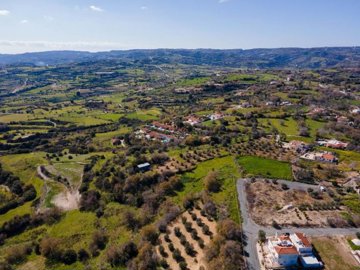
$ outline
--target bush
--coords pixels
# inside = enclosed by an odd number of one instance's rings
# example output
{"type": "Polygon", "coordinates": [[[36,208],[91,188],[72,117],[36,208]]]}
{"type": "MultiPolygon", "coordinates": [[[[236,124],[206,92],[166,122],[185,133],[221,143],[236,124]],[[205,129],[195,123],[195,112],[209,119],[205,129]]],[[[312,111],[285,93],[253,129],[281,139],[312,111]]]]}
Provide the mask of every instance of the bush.
{"type": "Polygon", "coordinates": [[[203,249],[205,246],[204,240],[200,238],[197,240],[200,247],[201,248],[203,249]]]}
{"type": "Polygon", "coordinates": [[[162,256],[164,257],[168,257],[168,255],[165,250],[165,249],[161,244],[159,247],[159,251],[162,256]]]}
{"type": "Polygon", "coordinates": [[[171,252],[174,252],[175,249],[173,244],[171,243],[169,243],[168,247],[171,252]]]}
{"type": "Polygon", "coordinates": [[[187,270],[188,269],[187,264],[187,263],[183,261],[179,263],[179,266],[181,270],[187,270]]]}
{"type": "Polygon", "coordinates": [[[200,218],[199,217],[196,221],[197,225],[201,227],[205,225],[204,224],[200,218]]]}
{"type": "Polygon", "coordinates": [[[258,238],[261,243],[264,243],[266,240],[266,234],[263,230],[259,230],[258,234],[258,238]]]}
{"type": "Polygon", "coordinates": [[[175,237],[176,236],[179,238],[182,234],[179,227],[175,227],[174,230],[175,237]]]}
{"type": "Polygon", "coordinates": [[[164,236],[164,240],[169,243],[170,242],[171,242],[170,238],[168,234],[165,234],[164,236]]]}
{"type": "Polygon", "coordinates": [[[67,250],[62,254],[61,259],[62,262],[67,265],[70,265],[76,262],[77,260],[77,254],[74,250],[70,249],[67,250]]]}
{"type": "Polygon", "coordinates": [[[196,230],[192,230],[191,233],[191,237],[195,240],[197,240],[199,238],[198,235],[197,231],[196,230]]]}
{"type": "Polygon", "coordinates": [[[180,262],[184,260],[179,249],[175,249],[173,252],[173,258],[178,262],[180,262]]]}
{"type": "Polygon", "coordinates": [[[158,237],[158,233],[156,229],[153,225],[149,225],[145,227],[144,227],[141,233],[143,240],[147,241],[154,245],[156,244],[158,237]]]}
{"type": "Polygon", "coordinates": [[[190,222],[185,222],[185,224],[184,225],[187,232],[191,232],[193,230],[192,225],[192,223],[190,222]]]}
{"type": "Polygon", "coordinates": [[[185,251],[188,255],[193,256],[195,256],[196,252],[193,246],[193,245],[188,242],[185,244],[185,251]]]}
{"type": "Polygon", "coordinates": [[[218,172],[212,171],[208,173],[208,174],[204,179],[204,185],[206,190],[210,192],[214,192],[215,193],[220,191],[221,187],[221,183],[220,181],[218,172]]]}
{"type": "Polygon", "coordinates": [[[159,264],[160,264],[161,267],[165,269],[168,269],[169,267],[169,265],[165,259],[162,259],[159,264]]]}
{"type": "Polygon", "coordinates": [[[202,232],[206,235],[211,235],[211,233],[208,226],[206,225],[205,224],[202,228],[202,232]]]}
{"type": "Polygon", "coordinates": [[[16,246],[9,248],[6,255],[6,262],[9,264],[13,264],[18,263],[16,264],[23,262],[28,254],[32,253],[30,252],[32,251],[30,246],[16,246]]]}
{"type": "Polygon", "coordinates": [[[78,255],[77,256],[79,260],[83,262],[89,259],[90,256],[88,252],[84,249],[80,249],[78,252],[78,255]]]}

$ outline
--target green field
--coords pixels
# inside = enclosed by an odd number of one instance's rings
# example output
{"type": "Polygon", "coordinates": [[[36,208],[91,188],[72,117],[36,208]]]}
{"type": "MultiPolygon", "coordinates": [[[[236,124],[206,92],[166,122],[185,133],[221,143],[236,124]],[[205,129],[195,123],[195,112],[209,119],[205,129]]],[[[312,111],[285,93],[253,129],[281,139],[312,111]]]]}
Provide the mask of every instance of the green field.
{"type": "Polygon", "coordinates": [[[243,168],[244,172],[249,176],[259,176],[263,177],[281,179],[292,180],[293,178],[292,176],[291,165],[288,163],[275,160],[252,156],[245,156],[243,157],[239,157],[238,160],[239,165],[243,168]]]}
{"type": "Polygon", "coordinates": [[[159,118],[160,112],[158,109],[151,109],[147,110],[143,110],[134,112],[126,115],[127,118],[132,119],[137,119],[143,121],[156,120],[159,118]]]}
{"type": "Polygon", "coordinates": [[[182,177],[184,188],[182,191],[178,192],[176,197],[172,198],[178,203],[181,203],[182,200],[187,194],[201,192],[204,188],[203,179],[211,170],[215,170],[219,172],[219,176],[222,182],[222,187],[220,192],[212,194],[214,201],[219,204],[224,204],[229,208],[230,216],[234,221],[239,222],[240,220],[240,213],[238,208],[238,204],[236,188],[236,179],[241,176],[238,171],[238,168],[234,159],[232,156],[226,156],[228,157],[217,158],[207,161],[200,163],[194,171],[184,174],[182,177]]]}

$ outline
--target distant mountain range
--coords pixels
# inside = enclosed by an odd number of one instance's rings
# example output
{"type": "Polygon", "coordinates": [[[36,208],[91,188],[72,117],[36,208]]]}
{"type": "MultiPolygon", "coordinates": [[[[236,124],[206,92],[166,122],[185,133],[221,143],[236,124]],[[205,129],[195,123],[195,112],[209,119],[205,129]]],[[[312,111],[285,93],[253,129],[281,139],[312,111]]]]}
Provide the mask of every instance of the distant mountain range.
{"type": "Polygon", "coordinates": [[[89,52],[73,51],[56,51],[20,54],[13,55],[7,54],[0,54],[0,65],[26,64],[31,65],[54,65],[92,61],[106,60],[134,61],[146,64],[178,64],[201,65],[222,66],[244,68],[280,68],[307,68],[311,69],[339,67],[360,67],[360,47],[325,47],[321,48],[288,48],[266,49],[257,49],[243,50],[239,49],[229,50],[203,49],[166,49],[144,50],[134,50],[101,52],[93,53],[89,52]]]}

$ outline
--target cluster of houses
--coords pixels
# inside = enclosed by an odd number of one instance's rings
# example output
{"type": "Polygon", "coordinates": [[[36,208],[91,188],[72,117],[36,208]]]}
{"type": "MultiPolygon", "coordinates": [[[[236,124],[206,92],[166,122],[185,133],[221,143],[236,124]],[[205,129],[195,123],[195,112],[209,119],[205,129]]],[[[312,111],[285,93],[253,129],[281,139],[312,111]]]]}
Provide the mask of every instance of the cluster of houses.
{"type": "Polygon", "coordinates": [[[304,269],[313,268],[317,268],[322,267],[323,264],[314,256],[313,252],[313,248],[308,238],[302,233],[297,232],[292,234],[287,233],[279,236],[277,235],[274,237],[267,239],[267,247],[269,252],[269,256],[271,260],[273,265],[284,268],[292,267],[296,267],[300,264],[304,269]]]}
{"type": "MultiPolygon", "coordinates": [[[[320,151],[310,152],[312,146],[304,142],[296,140],[293,140],[287,143],[283,143],[283,147],[291,150],[300,155],[302,159],[317,161],[333,163],[337,163],[338,159],[334,153],[327,151],[320,151]]],[[[333,139],[325,140],[317,141],[317,145],[335,149],[345,149],[348,147],[348,143],[340,141],[333,139]]]]}
{"type": "Polygon", "coordinates": [[[268,101],[264,104],[267,106],[290,106],[293,104],[289,101],[284,101],[278,102],[268,101]]]}
{"type": "Polygon", "coordinates": [[[321,146],[323,146],[336,149],[343,149],[347,148],[348,144],[348,143],[343,142],[333,139],[329,140],[325,140],[317,141],[317,143],[321,146]]]}
{"type": "Polygon", "coordinates": [[[301,158],[304,159],[308,160],[324,162],[331,163],[338,163],[338,159],[332,152],[324,151],[320,151],[316,152],[309,152],[302,155],[301,158]]]}
{"type": "Polygon", "coordinates": [[[156,141],[161,141],[159,142],[165,143],[176,142],[183,139],[186,135],[184,132],[178,129],[173,125],[165,124],[155,121],[150,124],[143,128],[142,128],[135,132],[135,134],[136,138],[140,139],[144,139],[156,141]]]}
{"type": "Polygon", "coordinates": [[[219,112],[215,112],[215,113],[207,115],[206,117],[202,117],[197,115],[191,115],[187,116],[184,120],[184,124],[188,124],[192,126],[196,125],[208,120],[213,121],[215,121],[224,118],[225,115],[223,113],[219,112]]]}

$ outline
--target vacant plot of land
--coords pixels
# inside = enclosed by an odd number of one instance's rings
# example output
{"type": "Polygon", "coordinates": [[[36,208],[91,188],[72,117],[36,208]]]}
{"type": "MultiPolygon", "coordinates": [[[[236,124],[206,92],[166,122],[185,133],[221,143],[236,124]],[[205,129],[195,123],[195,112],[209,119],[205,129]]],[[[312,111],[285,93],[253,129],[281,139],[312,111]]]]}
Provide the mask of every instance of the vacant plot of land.
{"type": "Polygon", "coordinates": [[[160,111],[157,109],[150,109],[148,110],[138,111],[128,114],[126,117],[130,119],[136,119],[144,121],[154,120],[158,119],[159,115],[160,115],[160,111]]]}
{"type": "Polygon", "coordinates": [[[239,165],[243,168],[246,174],[256,176],[261,176],[269,178],[274,178],[281,179],[292,180],[292,173],[290,164],[288,163],[275,160],[258,157],[252,156],[246,156],[238,158],[239,165]]]}
{"type": "Polygon", "coordinates": [[[287,135],[288,136],[297,136],[299,132],[298,129],[298,125],[296,121],[292,118],[285,119],[269,118],[267,119],[261,119],[261,121],[259,121],[263,124],[267,124],[267,126],[269,122],[271,126],[275,128],[281,133],[283,133],[287,135]]]}
{"type": "Polygon", "coordinates": [[[345,238],[341,237],[332,237],[334,238],[326,237],[318,237],[312,239],[312,243],[318,252],[321,258],[325,265],[325,270],[359,270],[360,268],[351,253],[351,251],[345,238]]]}
{"type": "MultiPolygon", "coordinates": [[[[317,206],[324,205],[329,205],[333,201],[330,196],[324,193],[321,200],[312,198],[307,191],[291,189],[284,190],[282,184],[275,184],[270,181],[267,182],[260,180],[255,182],[247,184],[246,189],[250,210],[253,220],[257,223],[263,225],[272,225],[273,220],[282,225],[286,225],[313,226],[317,227],[328,226],[328,218],[333,218],[338,220],[342,220],[341,211],[332,209],[326,210],[315,210],[317,206]],[[314,208],[310,210],[299,211],[303,205],[309,205],[314,208]]],[[[347,224],[344,220],[345,226],[347,224]]]]}

